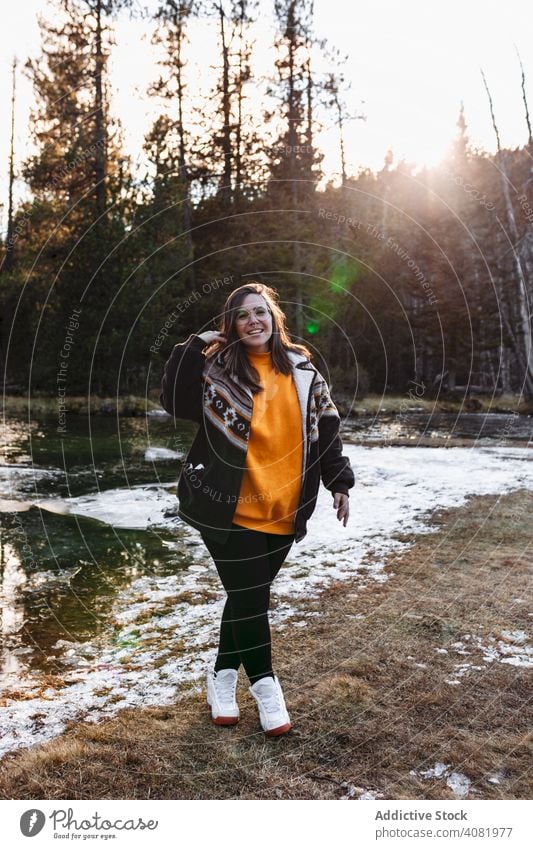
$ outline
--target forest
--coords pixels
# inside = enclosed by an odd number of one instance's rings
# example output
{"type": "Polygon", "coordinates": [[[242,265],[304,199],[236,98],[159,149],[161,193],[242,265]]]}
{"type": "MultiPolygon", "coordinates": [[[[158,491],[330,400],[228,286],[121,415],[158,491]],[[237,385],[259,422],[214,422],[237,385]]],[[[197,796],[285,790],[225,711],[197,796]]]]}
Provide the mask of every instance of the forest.
{"type": "Polygon", "coordinates": [[[41,22],[42,49],[39,57],[13,63],[10,157],[2,166],[9,175],[0,260],[1,344],[5,393],[82,393],[142,394],[155,391],[172,345],[201,329],[212,329],[229,290],[253,278],[276,287],[294,341],[303,341],[327,367],[332,387],[362,398],[367,393],[404,393],[416,385],[427,397],[512,394],[533,400],[532,308],[533,282],[533,145],[524,71],[517,56],[522,89],[524,145],[513,150],[501,147],[498,120],[485,79],[486,107],[494,128],[495,154],[472,146],[468,132],[468,116],[458,103],[456,137],[445,162],[419,169],[388,151],[378,172],[362,166],[351,174],[345,132],[360,96],[346,83],[342,57],[315,32],[312,0],[276,0],[271,4],[249,0],[161,0],[151,20],[163,59],[148,93],[162,107],[143,144],[148,167],[140,170],[124,150],[122,121],[111,107],[109,70],[118,16],[139,14],[130,0],[53,0],[41,22]],[[192,24],[204,20],[217,29],[218,55],[208,57],[215,83],[206,86],[189,73],[192,24]],[[35,102],[29,126],[34,152],[21,161],[16,149],[17,79],[22,72],[31,78],[35,102]],[[341,169],[340,179],[324,180],[323,156],[316,139],[325,113],[334,130],[341,169]],[[273,64],[266,76],[253,73],[257,33],[267,12],[274,28],[273,64]],[[317,74],[314,61],[318,51],[328,59],[330,72],[317,74]]]}

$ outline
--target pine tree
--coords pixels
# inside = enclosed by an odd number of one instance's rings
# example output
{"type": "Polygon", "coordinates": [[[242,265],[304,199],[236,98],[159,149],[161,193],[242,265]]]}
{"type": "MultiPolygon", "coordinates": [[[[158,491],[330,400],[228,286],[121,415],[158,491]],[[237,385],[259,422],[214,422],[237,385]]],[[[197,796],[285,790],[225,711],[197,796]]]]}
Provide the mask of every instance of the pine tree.
{"type": "MultiPolygon", "coordinates": [[[[109,384],[112,359],[102,349],[101,326],[122,272],[120,245],[124,237],[125,169],[127,162],[120,149],[120,127],[109,115],[105,90],[106,63],[109,50],[110,20],[105,16],[125,4],[85,0],[58,3],[53,21],[40,20],[43,43],[42,57],[27,62],[27,70],[34,86],[36,105],[32,116],[33,134],[38,151],[26,161],[22,170],[32,194],[33,201],[26,236],[26,258],[31,267],[29,286],[25,296],[31,299],[36,335],[32,359],[32,373],[35,380],[52,380],[57,370],[58,350],[65,335],[64,326],[73,308],[81,308],[83,317],[69,363],[69,390],[87,390],[91,366],[97,371],[96,391],[102,391],[109,384]]],[[[106,345],[113,342],[112,336],[107,336],[106,345]]]]}
{"type": "Polygon", "coordinates": [[[137,363],[137,379],[145,378],[151,355],[167,355],[176,338],[186,331],[182,316],[186,316],[187,327],[194,323],[196,304],[190,284],[191,263],[188,239],[191,233],[186,228],[187,186],[181,175],[179,146],[176,142],[174,122],[160,115],[146,138],[144,147],[152,167],[153,174],[145,180],[145,198],[137,204],[131,235],[128,241],[131,253],[131,277],[121,300],[121,310],[132,315],[134,332],[129,342],[131,349],[128,359],[137,363]],[[169,325],[163,332],[168,334],[166,339],[161,336],[161,329],[169,321],[169,325]],[[180,312],[179,303],[191,305],[180,312]]]}
{"type": "Polygon", "coordinates": [[[316,183],[321,175],[319,165],[322,158],[313,141],[314,120],[313,79],[311,66],[313,8],[313,0],[276,0],[274,5],[278,31],[275,46],[278,55],[275,64],[277,76],[268,93],[279,100],[281,109],[265,114],[267,122],[278,116],[281,120],[277,138],[272,149],[268,196],[271,207],[284,209],[283,230],[289,241],[281,255],[284,259],[284,267],[291,270],[291,282],[287,288],[297,336],[302,339],[307,328],[314,332],[316,316],[306,314],[305,305],[315,288],[308,276],[312,265],[302,251],[302,243],[313,241],[315,231],[315,199],[316,183]]]}
{"type": "MultiPolygon", "coordinates": [[[[183,194],[183,222],[185,233],[184,237],[188,250],[188,284],[192,292],[195,287],[194,245],[192,236],[193,220],[193,206],[191,194],[196,175],[196,141],[186,123],[185,117],[191,110],[187,100],[187,89],[185,79],[187,35],[187,25],[198,13],[198,3],[194,0],[165,0],[160,4],[155,17],[158,25],[153,42],[162,46],[164,50],[164,57],[161,62],[166,76],[160,76],[149,91],[162,98],[166,105],[166,120],[153,129],[156,135],[164,134],[166,138],[171,132],[176,139],[178,155],[177,165],[179,177],[180,198],[183,194]]],[[[157,160],[162,154],[164,144],[161,139],[160,153],[154,152],[157,160]]],[[[146,144],[150,145],[153,140],[149,137],[146,144]]]]}

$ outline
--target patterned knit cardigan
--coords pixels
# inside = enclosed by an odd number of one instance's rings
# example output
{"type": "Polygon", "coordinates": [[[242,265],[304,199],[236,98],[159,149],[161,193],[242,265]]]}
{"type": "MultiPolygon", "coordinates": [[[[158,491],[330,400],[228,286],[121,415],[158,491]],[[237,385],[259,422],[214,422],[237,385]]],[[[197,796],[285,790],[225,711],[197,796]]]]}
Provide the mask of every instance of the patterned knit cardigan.
{"type": "MultiPolygon", "coordinates": [[[[160,401],[164,409],[176,418],[193,420],[200,426],[183,466],[178,483],[179,517],[209,537],[224,542],[227,538],[238,499],[245,463],[253,409],[253,394],[238,378],[231,378],[224,373],[221,355],[207,359],[203,353],[207,343],[193,333],[186,341],[175,346],[165,366],[162,382],[160,401]]],[[[320,481],[333,493],[347,493],[354,484],[354,475],[348,458],[342,455],[342,443],[339,436],[340,416],[330,396],[326,381],[306,357],[289,349],[293,377],[299,401],[303,448],[301,496],[295,519],[295,542],[299,542],[306,534],[306,524],[315,507],[320,481]]]]}

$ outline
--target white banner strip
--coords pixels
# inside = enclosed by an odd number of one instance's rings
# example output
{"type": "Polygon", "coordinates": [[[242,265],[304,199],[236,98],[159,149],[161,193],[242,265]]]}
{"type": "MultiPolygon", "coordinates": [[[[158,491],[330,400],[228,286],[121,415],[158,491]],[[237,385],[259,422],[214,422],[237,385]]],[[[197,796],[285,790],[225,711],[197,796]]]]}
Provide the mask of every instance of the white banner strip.
{"type": "Polygon", "coordinates": [[[434,801],[334,800],[315,801],[201,800],[182,801],[164,800],[56,800],[0,801],[3,846],[42,849],[68,842],[82,845],[113,846],[129,849],[155,846],[159,849],[211,844],[218,849],[271,849],[276,845],[309,849],[340,846],[361,849],[372,846],[417,849],[448,847],[516,847],[520,849],[531,845],[532,802],[527,800],[434,801]]]}

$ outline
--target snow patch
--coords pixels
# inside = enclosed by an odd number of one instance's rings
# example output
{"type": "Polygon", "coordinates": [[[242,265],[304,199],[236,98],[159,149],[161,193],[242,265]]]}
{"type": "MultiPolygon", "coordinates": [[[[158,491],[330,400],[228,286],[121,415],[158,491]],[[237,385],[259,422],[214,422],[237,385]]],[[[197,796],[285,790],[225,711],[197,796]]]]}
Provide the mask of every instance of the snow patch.
{"type": "Polygon", "coordinates": [[[463,798],[468,795],[471,785],[471,780],[464,774],[454,771],[450,772],[451,765],[440,762],[436,762],[434,767],[424,770],[410,770],[409,774],[424,780],[435,779],[442,779],[446,778],[446,784],[456,796],[463,798]]]}
{"type": "Polygon", "coordinates": [[[153,446],[145,450],[144,456],[144,460],[148,462],[164,461],[169,460],[180,460],[185,456],[183,451],[177,451],[163,447],[153,446]]]}

